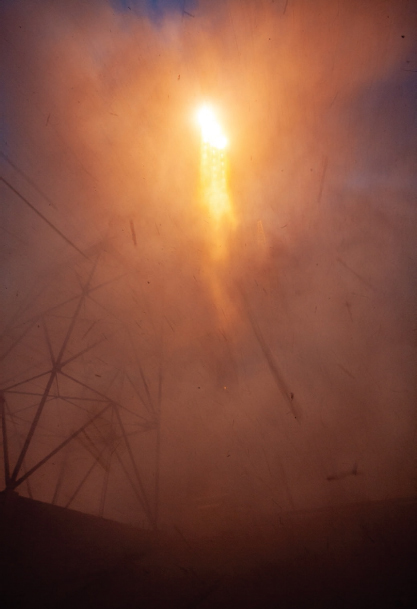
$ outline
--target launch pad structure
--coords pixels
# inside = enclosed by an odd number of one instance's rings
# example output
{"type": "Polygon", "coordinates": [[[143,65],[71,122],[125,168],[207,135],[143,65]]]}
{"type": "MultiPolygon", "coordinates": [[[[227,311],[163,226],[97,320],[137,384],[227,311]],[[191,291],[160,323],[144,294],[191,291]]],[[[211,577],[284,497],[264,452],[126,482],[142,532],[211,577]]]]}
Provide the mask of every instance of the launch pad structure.
{"type": "Polygon", "coordinates": [[[160,428],[162,379],[161,360],[138,322],[126,313],[126,309],[144,309],[139,292],[123,260],[102,245],[88,258],[76,258],[43,281],[10,319],[0,338],[2,367],[0,397],[4,470],[4,488],[44,502],[142,526],[154,530],[158,525],[160,428]],[[123,514],[123,504],[129,506],[123,514]]]}

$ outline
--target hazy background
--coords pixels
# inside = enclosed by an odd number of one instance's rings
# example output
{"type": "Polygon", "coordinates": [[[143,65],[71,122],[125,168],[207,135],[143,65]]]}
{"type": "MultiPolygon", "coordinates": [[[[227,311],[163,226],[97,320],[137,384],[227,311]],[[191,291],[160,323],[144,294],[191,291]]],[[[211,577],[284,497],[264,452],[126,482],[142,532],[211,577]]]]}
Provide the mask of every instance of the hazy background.
{"type": "MultiPolygon", "coordinates": [[[[91,349],[69,365],[74,376],[144,417],[160,421],[160,431],[136,432],[134,417],[125,422],[146,487],[159,506],[160,524],[206,532],[277,517],[279,512],[416,495],[416,275],[417,9],[414,1],[260,0],[180,2],[15,1],[1,3],[1,176],[66,237],[61,236],[1,181],[2,339],[2,387],[8,387],[50,368],[43,318],[54,352],[58,351],[73,311],[74,302],[52,312],[50,308],[79,294],[100,254],[91,286],[109,282],[88,300],[68,345],[68,356],[91,349]],[[200,140],[194,112],[206,100],[214,105],[229,140],[230,186],[237,224],[221,237],[224,256],[217,262],[210,254],[219,237],[198,202],[200,140]]],[[[128,462],[120,431],[107,413],[84,440],[76,440],[17,489],[20,493],[65,505],[92,463],[98,463],[70,507],[137,524],[146,520],[114,451],[128,462]]],[[[57,399],[47,403],[26,460],[33,465],[100,407],[89,401],[87,411],[57,399]]],[[[36,397],[8,395],[9,444],[13,464],[36,407],[36,397]]],[[[24,387],[44,391],[45,376],[24,387]]]]}

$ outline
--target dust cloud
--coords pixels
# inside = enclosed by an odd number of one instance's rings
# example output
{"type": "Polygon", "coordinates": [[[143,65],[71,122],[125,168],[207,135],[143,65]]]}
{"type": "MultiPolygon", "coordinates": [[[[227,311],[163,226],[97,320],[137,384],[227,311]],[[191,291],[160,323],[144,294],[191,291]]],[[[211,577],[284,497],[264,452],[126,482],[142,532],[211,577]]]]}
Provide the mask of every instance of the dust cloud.
{"type": "Polygon", "coordinates": [[[46,1],[1,3],[2,110],[1,141],[2,374],[11,476],[43,395],[47,398],[15,481],[94,417],[94,421],[15,488],[23,495],[132,523],[205,533],[275,518],[282,512],[416,495],[416,245],[416,11],[413,2],[304,0],[152,3],[46,1]],[[194,115],[206,101],[216,108],[228,138],[229,187],[236,221],[220,234],[199,202],[200,135],[194,115]],[[210,255],[213,245],[222,249],[221,260],[210,255]]]}

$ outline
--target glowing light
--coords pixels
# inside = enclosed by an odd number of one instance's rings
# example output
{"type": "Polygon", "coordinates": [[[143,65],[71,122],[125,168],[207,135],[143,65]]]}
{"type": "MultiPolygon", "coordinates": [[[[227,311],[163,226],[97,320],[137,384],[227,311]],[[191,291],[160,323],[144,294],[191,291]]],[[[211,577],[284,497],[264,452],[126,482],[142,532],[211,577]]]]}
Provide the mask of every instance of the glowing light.
{"type": "Polygon", "coordinates": [[[204,104],[196,114],[201,131],[200,187],[200,198],[201,207],[207,218],[210,228],[210,247],[212,259],[218,261],[227,259],[227,244],[229,235],[234,226],[235,221],[233,208],[228,186],[228,169],[227,140],[212,108],[204,104]]]}
{"type": "MultiPolygon", "coordinates": [[[[210,281],[213,299],[222,315],[227,317],[226,311],[233,311],[234,307],[222,285],[221,277],[216,273],[228,261],[230,238],[236,224],[235,215],[228,183],[228,153],[227,148],[228,142],[213,110],[209,105],[204,105],[197,111],[196,116],[201,132],[200,180],[199,197],[200,209],[204,217],[204,231],[202,235],[211,258],[210,271],[210,281]]],[[[227,386],[223,386],[223,390],[228,391],[227,386]]]]}
{"type": "Polygon", "coordinates": [[[213,110],[208,106],[203,106],[199,111],[197,116],[201,129],[203,141],[213,147],[221,150],[227,146],[227,139],[223,133],[220,125],[217,121],[213,110]]]}

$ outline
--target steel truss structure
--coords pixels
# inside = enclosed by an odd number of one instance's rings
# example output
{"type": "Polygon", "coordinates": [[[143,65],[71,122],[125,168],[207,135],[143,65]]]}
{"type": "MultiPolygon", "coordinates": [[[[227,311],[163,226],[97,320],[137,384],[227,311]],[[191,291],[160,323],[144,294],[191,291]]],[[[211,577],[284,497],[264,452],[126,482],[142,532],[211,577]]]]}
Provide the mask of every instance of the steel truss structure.
{"type": "Polygon", "coordinates": [[[2,375],[0,397],[5,489],[17,489],[33,498],[31,480],[36,477],[37,499],[119,519],[122,504],[128,504],[130,516],[136,510],[136,521],[150,529],[158,526],[160,426],[162,378],[161,359],[148,335],[152,331],[135,318],[146,317],[140,291],[135,286],[137,281],[121,262],[102,250],[92,260],[79,259],[69,267],[58,269],[52,281],[46,282],[12,318],[1,336],[2,375]]]}

